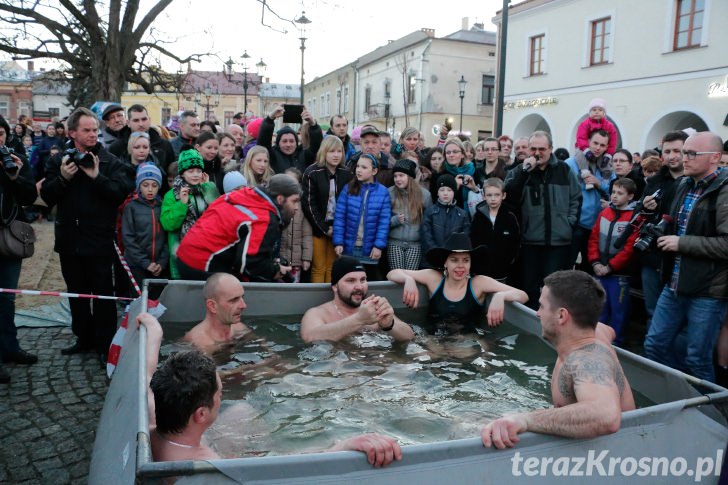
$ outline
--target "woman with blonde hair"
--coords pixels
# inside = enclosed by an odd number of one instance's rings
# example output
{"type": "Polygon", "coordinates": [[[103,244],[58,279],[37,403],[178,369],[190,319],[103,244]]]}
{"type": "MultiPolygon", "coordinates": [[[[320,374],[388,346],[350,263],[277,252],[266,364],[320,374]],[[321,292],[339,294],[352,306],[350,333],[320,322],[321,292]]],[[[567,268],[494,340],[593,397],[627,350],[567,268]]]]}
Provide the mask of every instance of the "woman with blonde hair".
{"type": "Polygon", "coordinates": [[[336,136],[329,135],[325,137],[317,153],[316,162],[305,169],[302,179],[303,193],[301,200],[301,206],[304,214],[311,225],[313,233],[313,253],[311,271],[311,283],[331,282],[331,272],[336,256],[332,242],[333,224],[337,199],[344,187],[352,179],[353,175],[345,166],[345,148],[341,140],[336,136]]]}
{"type": "Polygon", "coordinates": [[[248,186],[256,186],[260,184],[268,182],[274,174],[274,172],[270,165],[269,154],[268,150],[264,147],[260,146],[255,146],[250,149],[247,154],[244,162],[241,171],[247,182],[248,186]]]}

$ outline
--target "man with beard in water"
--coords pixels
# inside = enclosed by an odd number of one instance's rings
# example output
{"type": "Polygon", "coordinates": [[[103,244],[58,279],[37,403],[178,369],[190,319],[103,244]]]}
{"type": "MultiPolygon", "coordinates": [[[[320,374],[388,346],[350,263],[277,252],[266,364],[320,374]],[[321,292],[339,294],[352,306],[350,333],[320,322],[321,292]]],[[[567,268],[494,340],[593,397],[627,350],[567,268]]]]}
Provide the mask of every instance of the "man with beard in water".
{"type": "Polygon", "coordinates": [[[301,324],[301,338],[308,343],[321,340],[337,341],[366,330],[387,332],[395,341],[408,341],[414,339],[414,333],[409,325],[395,316],[394,311],[386,298],[373,295],[367,297],[368,285],[365,269],[356,258],[344,256],[334,262],[331,281],[334,297],[332,301],[310,309],[304,314],[301,324]]]}
{"type": "Polygon", "coordinates": [[[185,279],[205,280],[215,272],[229,273],[244,281],[270,282],[278,280],[291,271],[292,267],[278,263],[277,258],[282,228],[288,225],[298,209],[301,190],[296,180],[286,174],[276,174],[267,183],[254,187],[244,187],[233,191],[219,198],[208,207],[183,238],[177,251],[180,275],[185,279]]]}

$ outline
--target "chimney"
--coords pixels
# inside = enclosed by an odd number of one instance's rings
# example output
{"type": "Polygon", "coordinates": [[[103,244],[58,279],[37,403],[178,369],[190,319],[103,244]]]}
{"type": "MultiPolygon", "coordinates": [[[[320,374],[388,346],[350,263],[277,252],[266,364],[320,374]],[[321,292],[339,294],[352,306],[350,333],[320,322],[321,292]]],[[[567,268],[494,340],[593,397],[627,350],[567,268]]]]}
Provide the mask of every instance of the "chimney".
{"type": "Polygon", "coordinates": [[[268,84],[270,83],[270,78],[268,77],[265,78],[265,83],[268,84]]]}
{"type": "Polygon", "coordinates": [[[435,30],[430,28],[422,28],[421,31],[425,33],[429,37],[434,38],[435,36],[435,30]]]}
{"type": "Polygon", "coordinates": [[[461,30],[468,30],[469,28],[469,17],[463,17],[462,19],[462,23],[461,30]]]}
{"type": "Polygon", "coordinates": [[[29,72],[33,72],[34,70],[34,62],[32,61],[28,61],[27,64],[27,69],[29,72]]]}
{"type": "Polygon", "coordinates": [[[473,30],[478,30],[483,31],[484,29],[484,23],[481,23],[477,22],[473,24],[473,30]]]}
{"type": "Polygon", "coordinates": [[[46,69],[42,67],[38,70],[40,70],[40,72],[45,72],[46,69]]]}

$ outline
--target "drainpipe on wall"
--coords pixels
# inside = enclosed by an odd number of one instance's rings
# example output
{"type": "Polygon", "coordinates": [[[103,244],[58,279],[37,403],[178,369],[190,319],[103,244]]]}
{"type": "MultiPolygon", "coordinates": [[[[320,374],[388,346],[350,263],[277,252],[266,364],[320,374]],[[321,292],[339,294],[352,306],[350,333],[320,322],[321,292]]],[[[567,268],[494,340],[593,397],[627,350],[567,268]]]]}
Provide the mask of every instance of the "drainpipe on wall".
{"type": "Polygon", "coordinates": [[[425,84],[426,80],[424,74],[425,57],[431,47],[432,39],[428,39],[426,47],[424,48],[420,58],[420,73],[421,79],[420,86],[421,86],[420,93],[420,98],[417,127],[419,131],[422,132],[422,117],[423,105],[425,97],[425,84]]]}
{"type": "Polygon", "coordinates": [[[357,98],[358,88],[359,72],[358,65],[355,65],[354,68],[355,73],[354,76],[354,83],[352,92],[350,93],[351,97],[350,109],[352,109],[353,113],[352,120],[353,118],[352,124],[352,128],[357,125],[358,120],[357,117],[358,112],[357,107],[357,98]]]}

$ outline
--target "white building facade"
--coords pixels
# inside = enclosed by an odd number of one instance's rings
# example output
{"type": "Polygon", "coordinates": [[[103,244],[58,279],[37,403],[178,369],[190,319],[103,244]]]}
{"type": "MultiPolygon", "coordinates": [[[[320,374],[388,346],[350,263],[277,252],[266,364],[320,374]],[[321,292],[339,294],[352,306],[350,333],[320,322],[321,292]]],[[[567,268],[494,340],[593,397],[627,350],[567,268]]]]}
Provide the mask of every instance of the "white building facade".
{"type": "Polygon", "coordinates": [[[462,131],[474,140],[491,135],[495,86],[496,53],[495,33],[486,31],[478,23],[470,29],[465,18],[462,29],[450,35],[438,38],[432,29],[421,29],[389,43],[336,70],[307,83],[304,90],[304,97],[307,107],[322,125],[327,125],[331,116],[340,112],[348,118],[350,131],[355,125],[372,124],[391,133],[395,140],[406,126],[415,127],[423,133],[426,145],[434,145],[439,135],[439,129],[447,117],[452,120],[453,132],[461,131],[461,104],[459,79],[467,81],[462,100],[462,131]]]}
{"type": "MultiPolygon", "coordinates": [[[[516,137],[527,136],[536,129],[549,131],[554,139],[554,146],[562,146],[573,152],[578,124],[585,119],[591,98],[604,98],[607,104],[607,115],[618,129],[623,147],[635,152],[655,147],[666,132],[686,128],[714,131],[725,139],[728,135],[728,31],[723,25],[728,17],[728,0],[614,0],[607,2],[596,0],[527,0],[509,9],[503,125],[503,132],[516,137]]],[[[500,15],[493,20],[499,24],[500,15]]]]}

